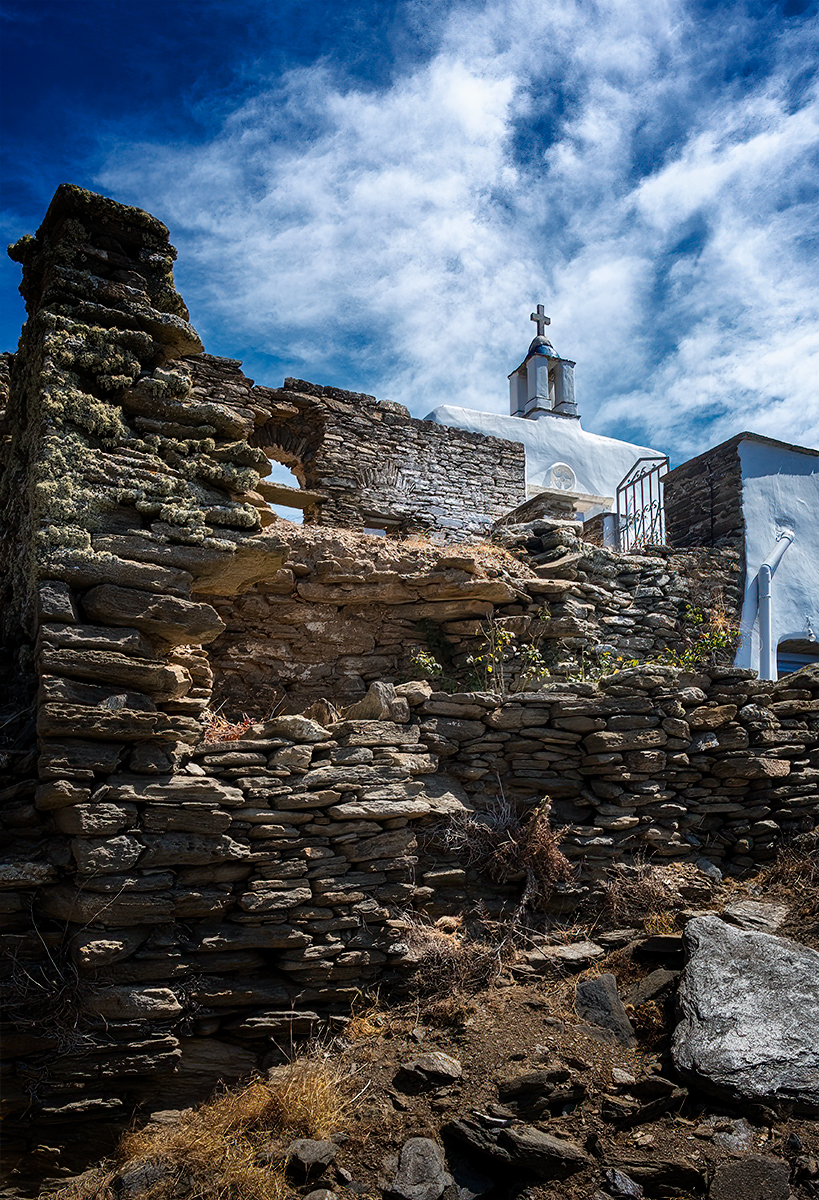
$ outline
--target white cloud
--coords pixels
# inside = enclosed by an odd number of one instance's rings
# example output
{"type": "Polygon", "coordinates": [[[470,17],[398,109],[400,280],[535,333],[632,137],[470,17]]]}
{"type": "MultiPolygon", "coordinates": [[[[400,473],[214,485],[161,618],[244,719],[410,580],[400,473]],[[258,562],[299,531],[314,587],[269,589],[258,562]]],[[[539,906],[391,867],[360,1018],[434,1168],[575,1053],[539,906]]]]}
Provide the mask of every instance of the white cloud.
{"type": "Polygon", "coordinates": [[[680,0],[606,0],[590,7],[577,0],[490,0],[483,6],[455,4],[427,61],[376,90],[344,83],[321,64],[291,72],[241,105],[204,145],[116,146],[99,178],[103,187],[162,216],[180,248],[179,278],[195,319],[253,355],[275,354],[292,374],[367,390],[405,403],[420,416],[441,402],[504,410],[506,375],[518,363],[533,331],[527,320],[532,303],[546,300],[557,348],[578,361],[579,398],[587,427],[614,433],[625,424],[644,441],[685,455],[744,428],[819,445],[816,257],[806,247],[816,221],[812,202],[819,107],[815,93],[796,104],[786,98],[789,84],[805,64],[804,33],[781,24],[779,60],[753,84],[712,83],[752,26],[736,15],[703,36],[680,0]],[[698,245],[686,254],[675,249],[693,225],[698,245]],[[544,119],[552,121],[551,142],[535,133],[544,119]]]}

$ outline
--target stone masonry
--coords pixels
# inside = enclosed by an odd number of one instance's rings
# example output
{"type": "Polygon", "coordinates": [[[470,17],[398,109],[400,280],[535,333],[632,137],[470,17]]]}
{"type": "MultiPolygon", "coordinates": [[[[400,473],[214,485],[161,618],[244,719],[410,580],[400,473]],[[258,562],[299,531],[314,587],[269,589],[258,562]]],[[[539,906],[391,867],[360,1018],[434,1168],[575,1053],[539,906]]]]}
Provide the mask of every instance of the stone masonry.
{"type": "MultiPolygon", "coordinates": [[[[2,434],[4,672],[8,685],[0,732],[0,946],[4,954],[3,1103],[8,1113],[66,1117],[123,1112],[159,1087],[169,1106],[206,1093],[217,1078],[239,1076],[269,1061],[272,1042],[310,1031],[327,1012],[345,1013],[362,985],[399,978],[407,963],[400,933],[405,913],[458,914],[475,901],[499,915],[519,903],[519,884],[499,884],[449,850],[441,831],[458,816],[489,814],[501,795],[524,816],[548,797],[577,873],[573,892],[639,852],[693,862],[703,857],[739,874],[772,857],[779,836],[816,823],[819,771],[819,675],[813,667],[773,685],[732,669],[661,666],[657,657],[683,645],[689,605],[733,611],[738,561],[731,547],[623,557],[578,539],[576,529],[558,520],[502,528],[502,545],[470,547],[363,537],[358,531],[371,512],[413,521],[431,510],[433,487],[407,509],[389,471],[373,484],[335,487],[333,439],[365,412],[362,447],[378,422],[394,440],[409,418],[385,406],[291,381],[281,390],[255,388],[234,362],[205,355],[174,285],[167,229],[147,214],[65,186],[58,191],[38,234],[15,245],[29,316],[12,368],[2,434]],[[491,623],[542,649],[550,672],[533,685],[513,670],[504,691],[441,690],[407,675],[413,647],[439,656],[455,682],[466,679],[491,623]],[[258,485],[271,447],[291,457],[341,529],[298,527],[274,518],[258,485]],[[222,701],[257,718],[240,737],[217,742],[211,709],[222,701]],[[619,672],[600,666],[600,648],[639,662],[619,672]]],[[[518,504],[515,448],[486,495],[481,521],[518,504]]],[[[470,476],[448,510],[459,520],[473,501],[476,476],[470,476]]],[[[418,427],[416,446],[452,451],[453,441],[418,427]]],[[[458,451],[499,452],[459,434],[458,451]]]]}
{"type": "Polygon", "coordinates": [[[664,495],[667,539],[670,545],[682,547],[704,546],[713,547],[730,545],[741,551],[744,544],[741,465],[738,450],[741,434],[683,464],[667,474],[664,480],[664,495]]]}

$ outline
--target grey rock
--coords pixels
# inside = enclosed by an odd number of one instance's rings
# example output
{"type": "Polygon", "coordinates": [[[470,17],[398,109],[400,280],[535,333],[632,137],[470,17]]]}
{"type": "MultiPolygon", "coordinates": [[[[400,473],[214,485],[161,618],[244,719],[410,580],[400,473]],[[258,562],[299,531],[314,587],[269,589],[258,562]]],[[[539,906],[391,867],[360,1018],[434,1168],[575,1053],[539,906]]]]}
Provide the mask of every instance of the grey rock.
{"type": "Polygon", "coordinates": [[[332,734],[317,722],[305,716],[299,715],[290,715],[275,718],[265,723],[262,727],[263,735],[269,737],[282,737],[301,743],[323,742],[331,739],[332,734]]]}
{"type": "Polygon", "coordinates": [[[24,860],[5,860],[0,863],[0,890],[8,890],[20,888],[35,888],[51,881],[55,875],[54,867],[47,863],[32,862],[24,860]]]}
{"type": "Polygon", "coordinates": [[[499,1167],[517,1167],[536,1173],[540,1179],[564,1178],[591,1165],[593,1160],[577,1145],[569,1140],[552,1136],[533,1126],[519,1125],[512,1128],[487,1127],[472,1119],[461,1119],[450,1123],[443,1131],[446,1138],[454,1142],[462,1152],[468,1153],[470,1166],[476,1156],[481,1160],[487,1160],[496,1171],[499,1167]]]}
{"type": "Polygon", "coordinates": [[[576,1103],[586,1095],[586,1087],[580,1081],[572,1080],[569,1070],[561,1066],[550,1066],[499,1082],[499,1099],[504,1108],[527,1120],[536,1120],[549,1111],[559,1111],[566,1103],[576,1103]]]}
{"type": "Polygon", "coordinates": [[[714,1143],[733,1153],[751,1150],[755,1146],[756,1133],[753,1127],[743,1118],[729,1121],[723,1116],[711,1116],[702,1124],[707,1128],[714,1129],[713,1139],[714,1143]]]}
{"type": "Polygon", "coordinates": [[[526,962],[539,973],[558,967],[580,970],[587,966],[596,959],[604,956],[605,952],[602,947],[591,941],[585,940],[565,945],[547,946],[527,952],[525,956],[526,962]]]}
{"type": "Polygon", "coordinates": [[[768,934],[736,930],[713,915],[690,920],[684,932],[688,959],[678,992],[680,1019],[672,1044],[672,1056],[680,1074],[707,1091],[733,1099],[796,1102],[811,1112],[819,1111],[819,1047],[814,1036],[819,1023],[819,953],[794,942],[768,934]]]}
{"type": "Polygon", "coordinates": [[[460,1150],[468,1156],[468,1160],[471,1164],[476,1156],[482,1160],[487,1159],[494,1165],[511,1165],[513,1158],[511,1150],[499,1144],[499,1129],[495,1127],[488,1128],[473,1119],[459,1119],[448,1124],[442,1131],[446,1140],[454,1142],[460,1150]]]}
{"type": "Polygon", "coordinates": [[[396,699],[395,689],[393,685],[380,682],[372,682],[364,698],[345,710],[344,719],[369,720],[389,720],[391,716],[391,706],[396,699]]]}
{"type": "Polygon", "coordinates": [[[625,1003],[629,1004],[636,1008],[645,1003],[671,991],[679,978],[680,972],[660,968],[652,972],[637,984],[627,990],[624,996],[625,1003]]]}
{"type": "Polygon", "coordinates": [[[42,669],[55,675],[67,675],[73,678],[107,685],[138,689],[159,701],[174,699],[187,693],[193,683],[189,672],[178,664],[169,664],[160,659],[135,658],[126,654],[104,649],[79,649],[44,646],[40,654],[42,669]]]}
{"type": "Polygon", "coordinates": [[[72,623],[77,621],[77,612],[70,588],[65,582],[52,580],[39,583],[37,589],[37,617],[38,623],[51,622],[65,622],[72,623]]]}
{"type": "Polygon", "coordinates": [[[174,1168],[166,1163],[143,1161],[127,1167],[115,1177],[114,1186],[116,1194],[124,1200],[135,1200],[149,1193],[174,1173],[174,1168]]]}
{"type": "Polygon", "coordinates": [[[396,1082],[402,1085],[420,1088],[438,1087],[461,1080],[463,1074],[460,1061],[438,1050],[421,1054],[402,1064],[396,1077],[396,1082]]]}
{"type": "Polygon", "coordinates": [[[608,972],[595,978],[580,980],[576,986],[576,1000],[575,1005],[578,1015],[593,1026],[595,1030],[585,1030],[593,1036],[627,1047],[636,1046],[636,1036],[618,992],[616,977],[608,972]]]}
{"type": "Polygon", "coordinates": [[[699,870],[715,882],[721,882],[723,877],[722,872],[719,868],[708,859],[701,857],[696,860],[696,865],[699,870]]]}
{"type": "Polygon", "coordinates": [[[743,930],[775,933],[787,917],[789,910],[787,906],[744,899],[729,905],[723,911],[723,919],[743,930]]]}
{"type": "Polygon", "coordinates": [[[592,1160],[580,1146],[569,1140],[552,1136],[535,1127],[524,1125],[501,1130],[499,1140],[511,1149],[514,1164],[535,1171],[541,1179],[564,1178],[591,1165],[592,1160]]]}
{"type": "Polygon", "coordinates": [[[133,866],[138,860],[144,849],[144,845],[138,838],[131,835],[95,839],[91,838],[74,838],[71,843],[72,853],[77,864],[78,872],[84,874],[96,874],[123,871],[133,866]]]}
{"type": "Polygon", "coordinates": [[[639,1200],[644,1196],[644,1189],[641,1185],[622,1172],[615,1168],[607,1168],[604,1172],[604,1177],[607,1190],[610,1196],[632,1198],[639,1200]]]}
{"type": "Polygon", "coordinates": [[[758,1155],[754,1155],[718,1165],[709,1193],[710,1200],[788,1200],[791,1193],[789,1183],[790,1171],[789,1164],[782,1159],[758,1155]]]}
{"type": "Polygon", "coordinates": [[[439,1200],[446,1189],[455,1182],[449,1173],[442,1149],[433,1140],[422,1137],[415,1137],[408,1140],[401,1149],[398,1169],[388,1194],[396,1200],[439,1200]]]}
{"type": "Polygon", "coordinates": [[[218,637],[225,627],[215,610],[209,604],[186,600],[173,596],[158,596],[152,593],[110,584],[102,584],[87,593],[83,599],[83,609],[89,618],[102,624],[135,628],[171,646],[209,642],[218,637]]]}
{"type": "Polygon", "coordinates": [[[148,834],[144,836],[145,853],[140,865],[146,867],[189,865],[203,865],[247,858],[250,852],[247,846],[225,835],[212,837],[199,836],[191,833],[171,833],[167,834],[148,834]]]}
{"type": "Polygon", "coordinates": [[[293,1169],[305,1179],[320,1173],[333,1162],[339,1152],[339,1146],[328,1139],[315,1139],[302,1138],[293,1141],[286,1150],[286,1160],[289,1169],[293,1169]]]}
{"type": "Polygon", "coordinates": [[[671,1195],[675,1196],[685,1190],[700,1192],[704,1189],[705,1182],[702,1170],[692,1161],[683,1157],[663,1158],[656,1152],[644,1153],[629,1152],[625,1154],[616,1153],[609,1156],[610,1163],[618,1170],[644,1187],[650,1194],[671,1195]],[[675,1190],[666,1193],[666,1188],[675,1190]]]}
{"type": "Polygon", "coordinates": [[[182,1011],[182,1007],[173,991],[168,988],[158,987],[129,987],[123,986],[102,989],[92,994],[85,1003],[84,1011],[109,1020],[169,1019],[178,1016],[182,1011]]]}

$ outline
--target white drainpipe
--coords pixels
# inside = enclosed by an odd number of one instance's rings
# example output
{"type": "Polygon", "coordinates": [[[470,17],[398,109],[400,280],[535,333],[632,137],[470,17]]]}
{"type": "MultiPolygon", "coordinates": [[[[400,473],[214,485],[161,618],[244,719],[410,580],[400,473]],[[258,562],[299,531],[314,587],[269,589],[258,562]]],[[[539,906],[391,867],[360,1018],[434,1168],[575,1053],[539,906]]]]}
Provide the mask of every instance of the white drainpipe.
{"type": "Polygon", "coordinates": [[[758,603],[760,646],[759,679],[775,680],[777,676],[777,662],[776,645],[773,635],[772,604],[772,578],[784,554],[794,539],[794,534],[791,530],[783,529],[778,533],[776,545],[760,566],[758,574],[758,603]]]}

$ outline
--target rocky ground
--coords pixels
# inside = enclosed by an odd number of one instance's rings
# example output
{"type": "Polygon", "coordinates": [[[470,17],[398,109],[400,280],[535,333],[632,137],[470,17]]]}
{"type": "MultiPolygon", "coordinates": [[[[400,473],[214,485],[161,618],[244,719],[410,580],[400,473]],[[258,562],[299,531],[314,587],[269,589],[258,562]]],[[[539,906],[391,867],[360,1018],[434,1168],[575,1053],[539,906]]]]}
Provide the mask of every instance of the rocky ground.
{"type": "Polygon", "coordinates": [[[472,949],[457,921],[440,923],[418,955],[421,995],[392,1004],[371,996],[348,1018],[339,1020],[301,1057],[205,1110],[164,1110],[161,1093],[112,1157],[76,1176],[80,1149],[60,1159],[59,1147],[45,1143],[10,1170],[2,1198],[41,1195],[67,1200],[167,1200],[309,1196],[316,1200],[362,1196],[392,1200],[464,1200],[517,1197],[587,1200],[638,1196],[722,1200],[808,1200],[819,1195],[819,953],[815,854],[792,858],[750,887],[681,875],[674,907],[636,913],[669,889],[673,868],[647,869],[621,884],[612,904],[589,925],[518,937],[490,987],[469,994],[458,982],[472,949]],[[701,900],[684,908],[692,889],[701,900]]]}

